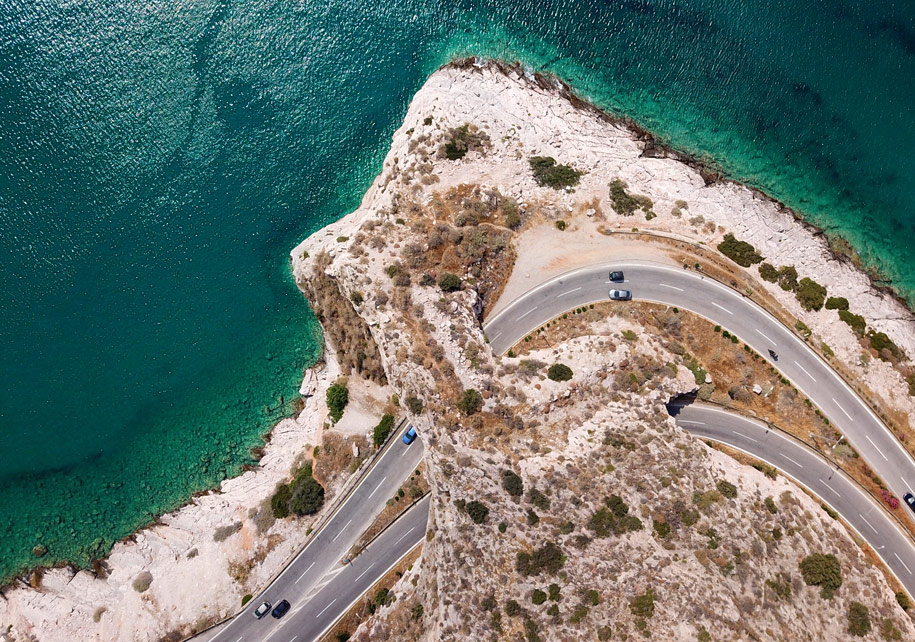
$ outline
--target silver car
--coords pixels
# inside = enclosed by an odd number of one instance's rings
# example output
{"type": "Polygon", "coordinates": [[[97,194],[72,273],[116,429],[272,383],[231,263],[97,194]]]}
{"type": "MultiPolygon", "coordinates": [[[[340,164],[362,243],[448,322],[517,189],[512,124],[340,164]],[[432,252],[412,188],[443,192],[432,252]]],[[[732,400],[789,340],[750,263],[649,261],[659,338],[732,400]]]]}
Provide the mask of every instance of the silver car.
{"type": "Polygon", "coordinates": [[[270,610],[271,606],[270,602],[263,602],[253,613],[256,618],[259,619],[263,618],[270,610]]]}
{"type": "Polygon", "coordinates": [[[612,300],[616,300],[620,301],[632,299],[632,294],[630,290],[618,290],[614,289],[609,291],[609,298],[612,300]]]}

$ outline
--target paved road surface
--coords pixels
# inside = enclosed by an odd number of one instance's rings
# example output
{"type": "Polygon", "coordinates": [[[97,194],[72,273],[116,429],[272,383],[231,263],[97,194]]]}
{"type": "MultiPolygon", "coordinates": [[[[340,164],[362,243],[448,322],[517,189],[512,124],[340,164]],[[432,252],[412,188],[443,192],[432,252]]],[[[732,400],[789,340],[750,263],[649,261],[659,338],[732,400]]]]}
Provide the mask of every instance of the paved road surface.
{"type": "Polygon", "coordinates": [[[251,642],[264,640],[276,627],[292,619],[289,615],[278,621],[269,616],[257,621],[252,612],[265,600],[274,605],[285,598],[291,603],[293,610],[301,609],[320,588],[329,574],[342,568],[342,561],[361,535],[371,524],[407,478],[418,467],[423,455],[423,447],[420,438],[407,447],[401,440],[403,427],[385,451],[344,503],[301,553],[265,591],[250,601],[244,610],[209,640],[220,642],[251,642]]]}
{"type": "MultiPolygon", "coordinates": [[[[292,609],[285,617],[278,621],[269,616],[259,621],[254,621],[249,636],[245,636],[243,641],[274,642],[314,642],[347,612],[349,608],[409,552],[424,540],[428,518],[430,499],[427,495],[386,530],[349,565],[342,566],[328,574],[315,590],[311,599],[292,609]]],[[[238,638],[224,638],[236,642],[238,638]]]]}
{"type": "MultiPolygon", "coordinates": [[[[876,501],[847,476],[817,453],[797,440],[769,428],[765,423],[701,403],[686,405],[671,405],[669,409],[679,425],[694,435],[726,444],[770,464],[813,492],[838,512],[880,556],[909,592],[915,595],[915,548],[912,541],[879,506],[876,501]]],[[[909,510],[904,503],[896,510],[903,511],[909,510]]]]}
{"type": "Polygon", "coordinates": [[[630,289],[635,299],[657,302],[689,310],[717,323],[734,334],[770,361],[823,412],[897,497],[915,491],[915,462],[898,441],[849,386],[807,345],[761,307],[727,287],[694,271],[660,264],[620,261],[576,270],[554,278],[534,288],[509,304],[485,324],[484,329],[494,351],[499,355],[540,325],[566,311],[585,304],[607,300],[609,289],[630,289]],[[624,270],[626,279],[624,284],[611,284],[608,279],[610,270],[624,270]],[[777,362],[767,355],[770,348],[778,354],[777,362]]]}

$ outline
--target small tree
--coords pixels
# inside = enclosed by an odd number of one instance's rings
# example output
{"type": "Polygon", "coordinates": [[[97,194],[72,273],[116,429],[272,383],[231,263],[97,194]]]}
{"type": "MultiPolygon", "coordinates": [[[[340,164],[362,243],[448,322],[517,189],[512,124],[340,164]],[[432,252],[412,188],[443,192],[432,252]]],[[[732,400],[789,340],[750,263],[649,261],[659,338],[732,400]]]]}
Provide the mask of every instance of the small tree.
{"type": "Polygon", "coordinates": [[[411,413],[415,415],[422,413],[423,409],[423,403],[420,399],[415,396],[410,395],[406,399],[406,404],[411,413]]]}
{"type": "Polygon", "coordinates": [[[345,408],[348,403],[348,390],[346,386],[338,382],[329,387],[326,394],[326,401],[329,413],[334,423],[338,422],[342,416],[345,408]]]}
{"type": "Polygon", "coordinates": [[[458,409],[468,416],[472,415],[481,410],[483,405],[483,399],[481,393],[474,389],[466,389],[457,402],[458,409]]]}
{"type": "Polygon", "coordinates": [[[849,605],[848,616],[848,633],[858,637],[862,637],[868,634],[872,628],[867,607],[860,602],[854,601],[849,605]]]}
{"type": "Polygon", "coordinates": [[[847,298],[841,297],[829,297],[825,303],[825,309],[848,310],[849,308],[849,303],[847,298]]]}
{"type": "Polygon", "coordinates": [[[387,439],[393,429],[394,421],[393,415],[389,414],[384,414],[378,425],[375,426],[373,433],[373,439],[375,447],[380,447],[387,439]]]}
{"type": "Polygon", "coordinates": [[[560,363],[555,363],[548,370],[547,375],[550,380],[560,382],[568,381],[572,378],[573,374],[572,370],[567,365],[560,363]]]}
{"type": "Polygon", "coordinates": [[[529,159],[529,163],[535,180],[539,185],[553,188],[554,189],[560,189],[577,185],[583,173],[567,165],[558,164],[554,158],[550,157],[537,156],[529,159]]]}
{"type": "Polygon", "coordinates": [[[823,306],[827,292],[825,287],[806,277],[801,279],[797,287],[796,296],[802,307],[807,310],[819,311],[823,306]]]}
{"type": "Polygon", "coordinates": [[[438,283],[439,287],[445,292],[450,293],[459,290],[461,287],[461,278],[452,273],[446,272],[440,276],[438,283]]]}
{"type": "Polygon", "coordinates": [[[834,596],[835,590],[841,586],[842,582],[841,566],[837,558],[831,554],[813,554],[804,558],[799,564],[800,571],[806,584],[820,586],[821,590],[820,594],[823,599],[830,599],[834,596]]]}
{"type": "Polygon", "coordinates": [[[523,493],[523,487],[524,489],[522,478],[511,470],[505,470],[503,474],[503,486],[510,495],[514,497],[520,497],[523,493]]]}
{"type": "Polygon", "coordinates": [[[299,516],[315,514],[323,506],[325,495],[325,489],[309,474],[296,479],[291,486],[288,504],[289,510],[299,516]]]}
{"type": "Polygon", "coordinates": [[[763,262],[763,258],[752,245],[744,241],[739,241],[731,234],[726,234],[722,242],[717,247],[720,252],[742,267],[749,267],[754,264],[763,262]]]}
{"type": "Polygon", "coordinates": [[[489,511],[488,507],[481,502],[475,500],[467,503],[465,509],[468,514],[475,523],[480,524],[484,523],[488,517],[489,511]]]}

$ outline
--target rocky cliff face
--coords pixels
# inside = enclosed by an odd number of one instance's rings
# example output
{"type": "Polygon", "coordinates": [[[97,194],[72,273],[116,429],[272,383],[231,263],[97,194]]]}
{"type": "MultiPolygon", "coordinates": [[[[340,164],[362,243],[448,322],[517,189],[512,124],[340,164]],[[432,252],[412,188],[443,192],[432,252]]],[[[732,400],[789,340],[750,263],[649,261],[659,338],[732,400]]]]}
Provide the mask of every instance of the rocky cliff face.
{"type": "MultiPolygon", "coordinates": [[[[396,602],[360,628],[357,639],[439,640],[496,639],[563,640],[595,639],[752,640],[849,638],[861,602],[874,629],[893,639],[915,636],[915,630],[885,580],[845,530],[808,495],[780,476],[773,480],[688,436],[666,415],[664,401],[696,385],[665,343],[622,315],[576,310],[587,331],[559,344],[518,357],[493,356],[479,322],[496,305],[514,269],[555,270],[555,261],[538,261],[539,255],[572,255],[592,243],[541,235],[541,245],[519,244],[519,230],[568,228],[586,230],[593,220],[630,227],[632,219],[615,216],[609,205],[608,185],[617,176],[652,200],[653,225],[704,241],[735,230],[764,248],[778,247],[779,259],[810,268],[820,262],[883,311],[879,321],[899,344],[914,349],[910,315],[893,300],[873,291],[781,208],[734,184],[706,183],[699,171],[673,158],[653,158],[637,135],[567,96],[559,86],[506,67],[457,65],[438,71],[415,98],[380,174],[358,210],[306,240],[292,252],[295,274],[307,294],[311,282],[332,280],[339,305],[349,305],[344,333],[374,347],[386,379],[413,413],[425,446],[434,502],[418,582],[395,587],[396,602]],[[805,583],[798,564],[809,555],[835,555],[843,580],[835,593],[805,583]],[[557,190],[534,180],[529,159],[546,155],[583,173],[576,186],[557,190]],[[572,378],[558,382],[546,377],[548,365],[568,364],[572,378]]],[[[360,347],[338,342],[343,363],[360,347]]]]}

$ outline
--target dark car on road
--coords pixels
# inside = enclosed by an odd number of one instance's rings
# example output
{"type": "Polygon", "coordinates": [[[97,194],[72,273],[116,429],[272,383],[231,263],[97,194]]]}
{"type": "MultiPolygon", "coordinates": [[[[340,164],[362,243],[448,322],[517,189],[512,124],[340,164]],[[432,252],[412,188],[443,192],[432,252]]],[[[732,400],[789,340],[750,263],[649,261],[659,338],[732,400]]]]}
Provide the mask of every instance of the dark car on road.
{"type": "Polygon", "coordinates": [[[409,445],[416,439],[417,435],[415,428],[411,424],[408,429],[403,436],[403,443],[409,445]]]}
{"type": "Polygon", "coordinates": [[[290,603],[284,599],[275,606],[271,614],[273,617],[278,619],[284,616],[290,609],[290,603]]]}
{"type": "Polygon", "coordinates": [[[906,493],[903,498],[904,500],[909,506],[915,512],[915,496],[911,493],[906,493]]]}
{"type": "Polygon", "coordinates": [[[265,616],[269,611],[272,605],[268,602],[264,602],[259,606],[258,606],[253,613],[256,618],[259,619],[265,616]]]}
{"type": "Polygon", "coordinates": [[[612,300],[619,300],[619,301],[632,299],[632,295],[631,291],[627,290],[609,290],[609,298],[612,300]]]}
{"type": "Polygon", "coordinates": [[[609,273],[609,277],[610,281],[615,282],[624,282],[624,273],[621,271],[613,271],[609,273]]]}

